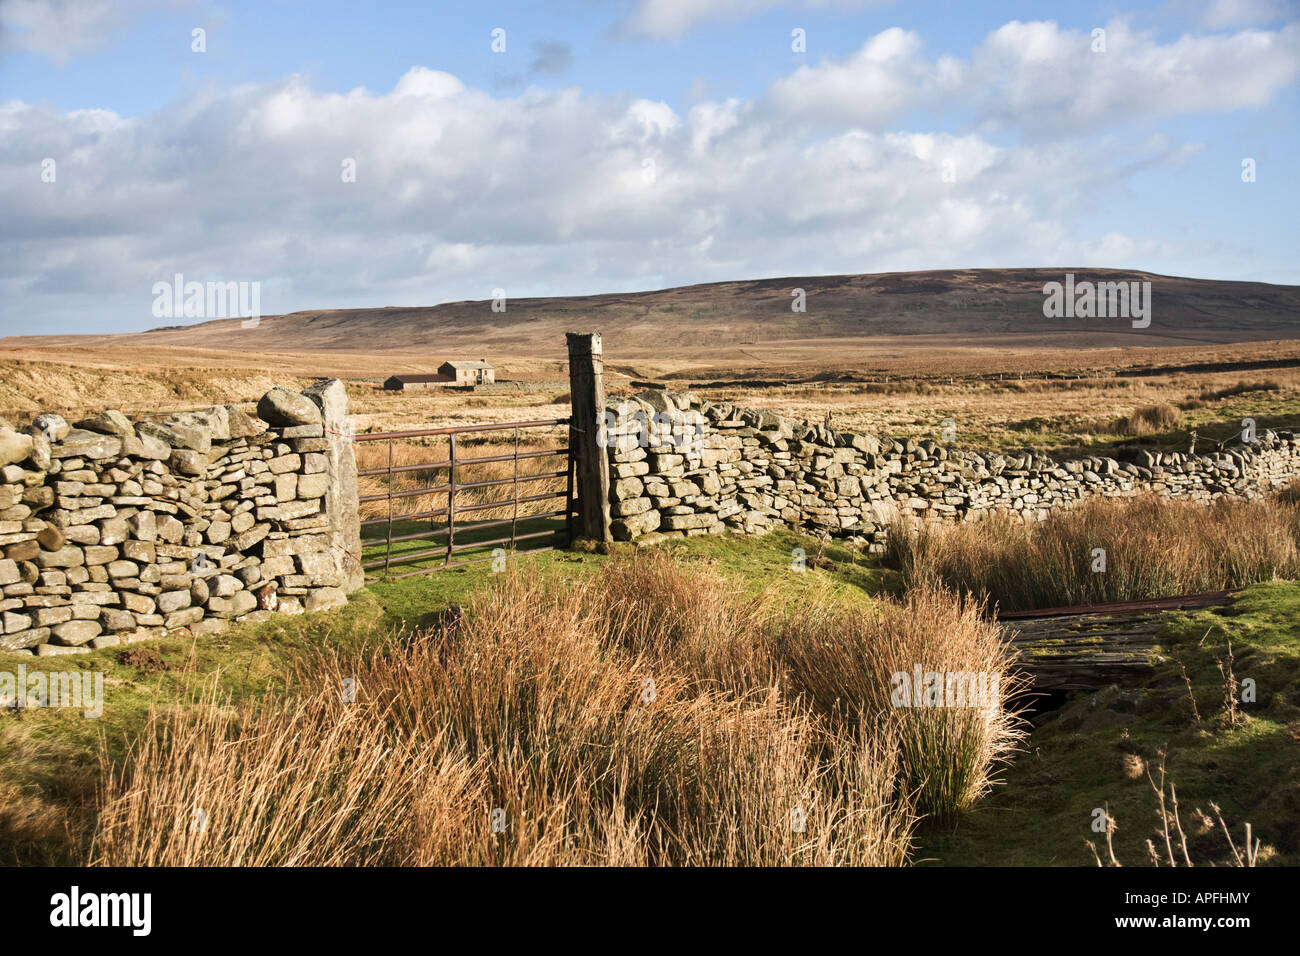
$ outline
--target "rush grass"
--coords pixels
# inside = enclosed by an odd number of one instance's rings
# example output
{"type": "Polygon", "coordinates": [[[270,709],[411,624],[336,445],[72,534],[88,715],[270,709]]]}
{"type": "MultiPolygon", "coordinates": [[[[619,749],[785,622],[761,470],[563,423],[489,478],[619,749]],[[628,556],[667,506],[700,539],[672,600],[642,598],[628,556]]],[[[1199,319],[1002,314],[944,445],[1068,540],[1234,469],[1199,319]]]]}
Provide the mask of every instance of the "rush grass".
{"type": "Polygon", "coordinates": [[[1300,577],[1300,508],[1290,490],[1267,500],[1221,499],[1209,507],[1150,495],[1129,499],[1093,499],[1054,513],[1042,522],[1025,522],[1014,514],[996,513],[981,521],[959,524],[896,524],[890,529],[886,561],[899,570],[907,588],[933,581],[1012,610],[1130,600],[1236,588],[1255,583],[1300,577]]]}
{"type": "Polygon", "coordinates": [[[832,590],[811,586],[796,605],[738,591],[718,571],[645,554],[613,560],[594,575],[563,580],[534,573],[506,574],[472,600],[457,627],[434,627],[357,652],[323,649],[300,662],[291,696],[235,705],[214,694],[195,707],[157,710],[124,760],[105,754],[91,861],[113,865],[441,864],[488,865],[899,865],[906,862],[917,820],[967,809],[987,788],[1018,739],[1015,718],[1001,698],[984,708],[901,709],[890,704],[891,674],[912,669],[1006,671],[1008,648],[978,607],[934,588],[868,608],[835,600],[832,590]]]}

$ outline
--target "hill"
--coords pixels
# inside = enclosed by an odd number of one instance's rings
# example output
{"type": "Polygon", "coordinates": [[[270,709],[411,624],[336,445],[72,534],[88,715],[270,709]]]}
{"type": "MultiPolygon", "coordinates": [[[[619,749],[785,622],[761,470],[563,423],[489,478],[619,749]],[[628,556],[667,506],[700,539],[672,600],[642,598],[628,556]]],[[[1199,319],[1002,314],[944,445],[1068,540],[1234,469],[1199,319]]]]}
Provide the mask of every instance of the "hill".
{"type": "Polygon", "coordinates": [[[1264,283],[1191,279],[1109,269],[1024,269],[979,269],[764,279],[710,283],[648,292],[510,299],[504,312],[492,312],[491,300],[452,302],[433,306],[312,310],[262,318],[257,328],[244,329],[239,319],[224,319],[124,335],[14,337],[0,340],[8,348],[133,346],[276,352],[405,352],[435,350],[468,354],[559,354],[565,330],[600,329],[621,355],[643,355],[671,350],[690,352],[689,358],[721,358],[746,346],[821,340],[903,339],[903,346],[937,337],[931,344],[969,345],[1004,343],[1030,347],[1096,347],[1206,344],[1300,337],[1300,287],[1264,283]],[[1126,319],[1044,318],[1044,283],[1061,280],[1071,271],[1077,280],[1151,282],[1150,327],[1136,330],[1126,319]],[[804,289],[806,312],[792,312],[792,290],[804,289]]]}

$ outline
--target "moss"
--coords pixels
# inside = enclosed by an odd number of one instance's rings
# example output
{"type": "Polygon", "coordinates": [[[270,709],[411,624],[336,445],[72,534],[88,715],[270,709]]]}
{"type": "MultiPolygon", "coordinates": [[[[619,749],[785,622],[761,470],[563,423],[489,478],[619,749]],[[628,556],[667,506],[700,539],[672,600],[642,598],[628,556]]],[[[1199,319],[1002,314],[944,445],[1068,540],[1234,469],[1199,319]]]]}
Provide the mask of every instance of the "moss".
{"type": "Polygon", "coordinates": [[[1118,689],[1077,696],[1034,728],[1025,752],[1004,773],[1002,787],[948,831],[924,830],[922,856],[950,865],[1093,865],[1085,840],[1093,840],[1105,856],[1104,836],[1089,829],[1095,809],[1107,807],[1119,826],[1114,838],[1117,858],[1126,866],[1147,864],[1146,839],[1162,846],[1155,793],[1144,772],[1132,777],[1130,755],[1139,757],[1154,775],[1159,751],[1165,750],[1168,779],[1177,787],[1182,819],[1194,862],[1227,862],[1231,855],[1220,828],[1202,832],[1195,824],[1197,807],[1212,816],[1211,803],[1217,803],[1240,848],[1247,821],[1264,845],[1261,862],[1290,865],[1300,862],[1300,751],[1295,724],[1300,697],[1300,583],[1278,582],[1246,588],[1230,605],[1170,615],[1161,635],[1163,654],[1135,700],[1126,702],[1118,689]],[[1248,720],[1233,729],[1222,720],[1224,689],[1216,659],[1226,661],[1230,638],[1236,678],[1255,680],[1257,701],[1240,706],[1248,720]],[[1196,722],[1178,664],[1185,664],[1201,719],[1196,722]]]}

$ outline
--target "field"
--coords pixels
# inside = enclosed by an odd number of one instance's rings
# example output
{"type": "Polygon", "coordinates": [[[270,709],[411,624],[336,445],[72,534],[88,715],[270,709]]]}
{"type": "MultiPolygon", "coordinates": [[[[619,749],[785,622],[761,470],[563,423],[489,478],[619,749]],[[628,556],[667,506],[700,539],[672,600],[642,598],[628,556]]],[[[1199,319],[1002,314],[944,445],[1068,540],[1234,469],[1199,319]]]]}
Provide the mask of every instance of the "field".
{"type": "MultiPolygon", "coordinates": [[[[5,784],[0,847],[6,863],[377,863],[800,863],[1093,865],[1089,841],[1106,857],[1105,838],[1089,828],[1094,808],[1106,806],[1118,823],[1113,852],[1126,865],[1148,864],[1147,839],[1163,844],[1152,784],[1162,760],[1177,791],[1192,860],[1232,864],[1234,855],[1216,813],[1239,849],[1251,822],[1263,865],[1295,863],[1300,851],[1296,737],[1300,734],[1300,639],[1293,626],[1300,586],[1278,581],[1249,586],[1229,606],[1166,616],[1155,670],[1132,686],[1105,688],[1003,725],[859,727],[855,712],[870,700],[870,669],[929,652],[975,668],[978,654],[1004,654],[976,607],[908,590],[900,570],[835,545],[780,532],[763,537],[691,539],[655,554],[560,552],[519,559],[505,575],[477,567],[373,586],[342,610],[234,628],[217,638],[165,641],[73,659],[65,666],[106,670],[109,704],[100,722],[66,712],[25,711],[4,717],[0,739],[5,784]],[[1263,689],[1258,703],[1233,710],[1224,703],[1223,660],[1263,689]],[[474,629],[448,637],[445,608],[462,605],[474,629]],[[672,768],[707,746],[709,777],[672,768]],[[356,680],[360,710],[341,708],[337,690],[346,676],[356,680]],[[730,826],[696,831],[685,825],[701,807],[730,826]],[[947,741],[940,749],[899,746],[909,732],[947,741]],[[188,830],[196,807],[210,821],[212,840],[188,830]],[[791,574],[790,553],[799,546],[810,554],[808,571],[791,574]],[[493,837],[491,812],[508,813],[510,838],[493,837]],[[970,763],[948,763],[962,738],[976,749],[970,763]],[[806,838],[788,828],[791,807],[805,809],[806,838]],[[592,600],[596,587],[619,594],[617,603],[592,600]],[[319,788],[329,779],[352,781],[346,789],[319,788]]],[[[1009,689],[1009,712],[1034,705],[1009,689]]]]}
{"type": "MultiPolygon", "coordinates": [[[[796,534],[685,539],[654,547],[580,547],[370,584],[343,609],[67,658],[59,666],[105,671],[108,706],[101,721],[57,711],[13,711],[0,716],[0,857],[7,864],[651,864],[1067,865],[1243,862],[1249,823],[1261,866],[1300,863],[1300,516],[1294,491],[1265,501],[1224,504],[1213,511],[1144,500],[1077,510],[1034,529],[991,521],[921,537],[897,527],[883,556],[796,534]],[[1014,626],[996,620],[996,611],[1223,589],[1234,590],[1224,605],[1159,616],[1149,668],[1128,683],[1040,697],[1015,676],[1014,626]],[[969,712],[901,711],[880,696],[890,676],[920,659],[943,669],[1007,675],[993,706],[969,712]],[[1065,559],[1105,546],[1118,570],[1100,586],[1065,559]],[[362,688],[351,709],[338,705],[345,681],[362,688]],[[1241,704],[1239,682],[1249,679],[1259,697],[1241,704]]],[[[959,446],[1068,454],[1136,441],[1164,449],[1230,437],[1251,417],[1259,428],[1300,425],[1300,346],[1269,312],[1237,339],[1213,322],[1139,341],[1132,333],[1065,336],[976,329],[992,312],[906,335],[842,336],[846,311],[816,335],[769,323],[701,333],[709,308],[683,301],[691,330],[670,348],[638,327],[640,306],[626,298],[603,305],[616,320],[605,340],[607,394],[630,395],[651,383],[889,438],[933,436],[951,419],[959,446]]],[[[583,327],[577,304],[551,305],[535,330],[508,323],[474,345],[453,322],[446,340],[497,365],[498,385],[467,391],[386,392],[379,383],[392,372],[432,370],[446,356],[406,334],[397,313],[392,337],[370,352],[350,350],[333,313],[281,317],[240,349],[220,345],[218,327],[105,340],[0,341],[0,416],[18,423],[40,410],[158,411],[255,400],[272,385],[302,386],[323,374],[344,378],[358,432],[563,418],[570,412],[562,323],[583,327]]],[[[361,469],[444,461],[445,438],[356,444],[361,469]]],[[[539,492],[561,492],[563,459],[531,459],[517,473],[539,492]]],[[[459,490],[455,503],[481,519],[511,517],[485,489],[459,490]]],[[[364,502],[368,558],[380,555],[387,501],[364,502]]],[[[498,454],[515,446],[510,431],[465,440],[460,455],[498,454]]],[[[446,474],[420,467],[393,478],[396,491],[437,487],[446,474]]],[[[521,437],[524,450],[564,444],[563,426],[521,437]]],[[[402,498],[406,512],[445,506],[445,491],[402,498]]],[[[471,477],[514,480],[513,464],[490,463],[471,477]]],[[[365,475],[359,493],[384,494],[388,477],[365,475]]],[[[421,530],[419,522],[397,520],[395,534],[421,530]]]]}
{"type": "MultiPolygon", "coordinates": [[[[677,365],[620,353],[617,340],[606,340],[606,390],[611,397],[640,391],[639,382],[656,382],[674,388],[710,385],[701,392],[714,401],[731,401],[820,422],[829,414],[833,427],[895,437],[937,436],[945,418],[954,420],[959,443],[970,447],[1025,448],[1054,451],[1103,446],[1137,435],[1121,421],[1142,408],[1176,406],[1179,420],[1162,434],[1139,428],[1143,437],[1180,441],[1190,428],[1219,439],[1239,430],[1241,417],[1254,416],[1258,426],[1300,423],[1300,342],[1289,340],[1169,349],[945,348],[913,340],[896,347],[819,341],[777,349],[786,361],[677,365]]],[[[239,354],[113,346],[97,349],[7,347],[0,341],[0,415],[18,421],[40,410],[87,411],[109,405],[129,411],[157,411],[232,402],[250,407],[271,385],[303,385],[324,374],[345,379],[358,432],[562,417],[568,413],[568,385],[565,361],[496,355],[498,385],[473,392],[388,393],[379,383],[401,365],[387,351],[356,356],[333,353],[239,354]]]]}

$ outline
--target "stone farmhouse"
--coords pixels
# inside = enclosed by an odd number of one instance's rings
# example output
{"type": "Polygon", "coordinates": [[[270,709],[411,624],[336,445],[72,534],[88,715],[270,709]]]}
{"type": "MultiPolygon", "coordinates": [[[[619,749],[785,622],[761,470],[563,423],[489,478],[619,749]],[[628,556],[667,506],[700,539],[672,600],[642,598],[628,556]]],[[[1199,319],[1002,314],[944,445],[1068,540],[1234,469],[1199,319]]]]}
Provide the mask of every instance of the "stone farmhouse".
{"type": "Polygon", "coordinates": [[[495,382],[495,369],[485,358],[477,361],[451,361],[442,363],[436,374],[406,374],[390,376],[384,383],[384,387],[389,390],[412,391],[451,386],[458,387],[468,387],[495,382]]]}

